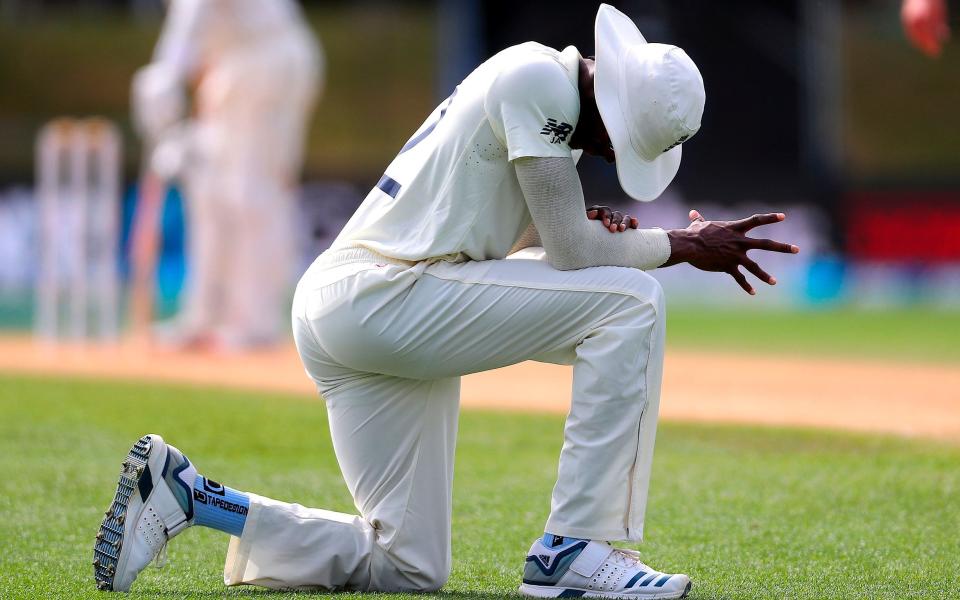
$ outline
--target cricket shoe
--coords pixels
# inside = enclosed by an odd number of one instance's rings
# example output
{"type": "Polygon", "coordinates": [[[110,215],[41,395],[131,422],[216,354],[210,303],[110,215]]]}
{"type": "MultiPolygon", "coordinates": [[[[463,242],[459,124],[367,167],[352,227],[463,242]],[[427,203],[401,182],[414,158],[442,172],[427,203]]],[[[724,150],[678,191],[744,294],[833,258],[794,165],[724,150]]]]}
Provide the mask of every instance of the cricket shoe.
{"type": "Polygon", "coordinates": [[[637,551],[616,548],[604,542],[577,540],[569,540],[564,544],[561,537],[561,543],[552,547],[545,545],[539,538],[532,546],[526,559],[523,581],[519,591],[524,595],[543,598],[570,597],[630,599],[674,599],[685,598],[692,586],[689,577],[682,574],[666,574],[653,569],[641,562],[637,551]]]}
{"type": "Polygon", "coordinates": [[[167,541],[189,526],[193,516],[192,485],[196,476],[196,469],[185,456],[175,448],[166,444],[159,435],[149,434],[136,441],[123,462],[115,497],[106,512],[95,541],[93,567],[97,586],[100,590],[126,592],[140,572],[155,558],[159,564],[163,561],[167,541]]]}

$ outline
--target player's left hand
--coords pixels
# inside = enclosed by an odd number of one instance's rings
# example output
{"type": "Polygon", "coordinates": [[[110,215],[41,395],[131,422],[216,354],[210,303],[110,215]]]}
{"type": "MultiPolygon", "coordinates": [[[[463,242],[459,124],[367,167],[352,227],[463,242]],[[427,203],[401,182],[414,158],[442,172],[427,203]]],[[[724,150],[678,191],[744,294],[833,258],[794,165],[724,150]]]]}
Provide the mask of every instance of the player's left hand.
{"type": "Polygon", "coordinates": [[[786,218],[784,213],[757,214],[747,218],[734,221],[707,221],[697,210],[690,210],[689,217],[692,223],[685,229],[668,231],[671,248],[671,256],[663,266],[686,262],[701,270],[728,273],[749,295],[754,295],[756,291],[739,268],[744,268],[759,279],[770,285],[776,285],[776,279],[761,268],[757,263],[747,256],[747,251],[758,250],[795,254],[800,251],[796,245],[765,239],[748,237],[746,233],[757,227],[781,222],[786,218]]]}
{"type": "Polygon", "coordinates": [[[614,211],[610,207],[599,205],[595,205],[587,208],[587,218],[591,220],[599,220],[611,233],[624,232],[627,228],[636,229],[640,226],[637,218],[629,215],[625,215],[619,211],[614,211]]]}

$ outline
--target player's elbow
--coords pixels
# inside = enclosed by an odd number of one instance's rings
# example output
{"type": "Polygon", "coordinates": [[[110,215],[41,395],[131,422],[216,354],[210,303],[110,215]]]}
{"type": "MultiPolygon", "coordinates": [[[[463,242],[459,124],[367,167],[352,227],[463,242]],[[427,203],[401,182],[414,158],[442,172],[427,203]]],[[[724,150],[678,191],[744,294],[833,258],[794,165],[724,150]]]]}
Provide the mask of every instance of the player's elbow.
{"type": "Polygon", "coordinates": [[[544,228],[548,235],[541,234],[547,260],[552,267],[560,271],[578,270],[596,265],[584,250],[588,248],[591,240],[575,227],[566,231],[558,230],[559,228],[544,228]]]}
{"type": "Polygon", "coordinates": [[[585,268],[592,265],[587,264],[582,258],[567,252],[559,252],[551,253],[547,250],[546,257],[548,262],[554,269],[562,271],[577,270],[585,268]]]}

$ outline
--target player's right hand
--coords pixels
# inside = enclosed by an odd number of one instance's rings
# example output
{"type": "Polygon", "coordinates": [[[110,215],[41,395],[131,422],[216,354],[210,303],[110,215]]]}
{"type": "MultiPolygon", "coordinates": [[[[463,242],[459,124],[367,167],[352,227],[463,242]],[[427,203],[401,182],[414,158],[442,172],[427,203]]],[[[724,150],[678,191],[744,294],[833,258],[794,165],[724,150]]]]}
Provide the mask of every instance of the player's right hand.
{"type": "Polygon", "coordinates": [[[625,215],[619,211],[614,211],[610,207],[599,205],[595,205],[587,208],[587,218],[591,220],[599,220],[612,233],[622,232],[629,228],[638,230],[639,222],[637,218],[629,215],[625,215]]]}

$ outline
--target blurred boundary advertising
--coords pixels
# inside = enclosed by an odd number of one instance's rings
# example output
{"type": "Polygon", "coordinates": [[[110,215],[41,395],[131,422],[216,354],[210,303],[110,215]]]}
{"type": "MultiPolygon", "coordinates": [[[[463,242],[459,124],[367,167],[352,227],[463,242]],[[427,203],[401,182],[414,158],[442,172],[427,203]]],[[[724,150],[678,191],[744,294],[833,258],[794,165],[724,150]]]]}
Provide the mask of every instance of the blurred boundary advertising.
{"type": "Polygon", "coordinates": [[[852,260],[906,264],[940,265],[960,262],[960,238],[957,225],[960,221],[960,192],[936,192],[884,190],[877,191],[864,190],[851,193],[845,203],[856,217],[848,219],[848,252],[852,260]]]}

